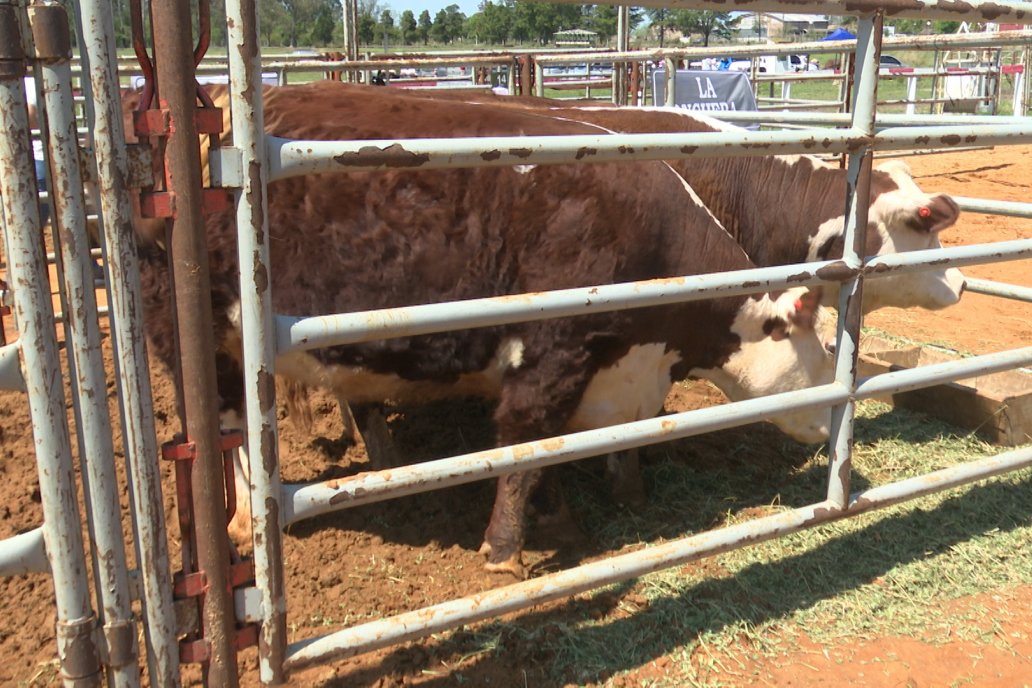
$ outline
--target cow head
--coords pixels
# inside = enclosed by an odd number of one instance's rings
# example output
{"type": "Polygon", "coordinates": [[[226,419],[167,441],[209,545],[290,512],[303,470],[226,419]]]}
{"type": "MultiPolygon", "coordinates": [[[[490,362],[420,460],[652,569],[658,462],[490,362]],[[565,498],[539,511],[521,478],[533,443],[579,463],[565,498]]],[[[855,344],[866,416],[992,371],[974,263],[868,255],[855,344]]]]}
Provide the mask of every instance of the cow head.
{"type": "MultiPolygon", "coordinates": [[[[777,295],[765,294],[745,300],[735,318],[731,329],[740,339],[740,347],[720,369],[693,369],[690,374],[713,381],[731,401],[736,401],[830,383],[834,376],[834,361],[819,323],[822,315],[820,289],[794,288],[777,295]]],[[[779,414],[768,418],[783,431],[799,441],[809,443],[826,440],[829,430],[830,412],[826,407],[779,414]]]]}
{"type": "MultiPolygon", "coordinates": [[[[872,256],[940,248],[939,232],[955,224],[959,215],[959,208],[953,199],[942,193],[929,194],[922,191],[913,180],[909,167],[903,161],[893,160],[880,165],[872,174],[866,254],[872,256]]],[[[944,308],[958,302],[965,286],[965,277],[956,268],[938,268],[931,270],[873,278],[865,282],[863,305],[865,314],[887,305],[904,308],[917,306],[933,310],[944,308]]],[[[809,260],[821,260],[841,256],[844,217],[838,216],[825,221],[810,242],[809,260]]],[[[838,295],[829,290],[825,295],[825,305],[833,305],[838,295]]]]}
{"type": "MultiPolygon", "coordinates": [[[[878,195],[872,202],[869,217],[881,240],[882,248],[878,255],[919,250],[940,248],[939,232],[955,224],[959,215],[959,208],[953,199],[943,193],[925,194],[914,182],[908,166],[902,161],[889,161],[879,166],[874,175],[886,175],[896,187],[878,195]]],[[[865,311],[885,306],[918,306],[930,309],[939,309],[958,303],[965,285],[964,275],[956,268],[938,269],[873,279],[866,282],[864,292],[865,311]]]]}

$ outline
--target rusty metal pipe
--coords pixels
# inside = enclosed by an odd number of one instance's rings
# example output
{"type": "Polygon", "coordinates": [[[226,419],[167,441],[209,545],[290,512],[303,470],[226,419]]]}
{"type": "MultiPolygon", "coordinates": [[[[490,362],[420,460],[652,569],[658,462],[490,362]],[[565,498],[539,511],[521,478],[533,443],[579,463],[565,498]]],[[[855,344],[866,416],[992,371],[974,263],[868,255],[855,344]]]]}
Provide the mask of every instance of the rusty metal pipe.
{"type": "Polygon", "coordinates": [[[140,685],[140,680],[130,596],[110,419],[106,398],[106,383],[99,327],[92,275],[77,143],[76,122],[72,105],[70,62],[72,53],[67,12],[62,4],[33,4],[29,8],[30,25],[43,79],[48,128],[48,148],[53,180],[52,197],[56,227],[55,241],[59,250],[65,309],[69,316],[65,321],[65,338],[70,350],[68,365],[71,379],[85,503],[88,511],[96,597],[108,649],[105,661],[111,688],[132,688],[140,685]]]}
{"type": "Polygon", "coordinates": [[[149,108],[153,97],[155,87],[154,80],[154,68],[145,44],[141,0],[130,0],[129,4],[132,40],[133,49],[137,60],[145,79],[145,88],[139,104],[141,110],[149,108]]]}
{"type": "Polygon", "coordinates": [[[9,270],[20,333],[21,369],[28,393],[49,562],[53,577],[56,610],[56,637],[61,677],[65,686],[99,685],[100,671],[99,657],[93,635],[97,620],[92,608],[85,572],[87,568],[71,450],[71,442],[50,293],[46,278],[47,266],[44,254],[23,80],[27,66],[21,34],[20,8],[11,2],[0,2],[0,198],[8,231],[9,270]]]}
{"type": "Polygon", "coordinates": [[[171,133],[166,148],[166,178],[175,184],[168,189],[174,196],[171,247],[174,280],[177,287],[176,312],[180,330],[180,353],[186,428],[189,440],[196,445],[197,457],[191,480],[196,533],[197,560],[207,582],[202,619],[204,635],[210,650],[204,673],[208,685],[233,688],[238,681],[234,650],[234,610],[228,574],[229,549],[216,390],[215,350],[207,249],[201,214],[202,196],[201,166],[195,115],[195,85],[189,5],[183,2],[152,4],[153,24],[162,28],[153,35],[161,103],[169,112],[171,133]]]}
{"type": "Polygon", "coordinates": [[[194,66],[198,66],[206,53],[210,44],[210,5],[209,0],[198,0],[198,40],[193,52],[194,66]]]}
{"type": "Polygon", "coordinates": [[[80,0],[83,34],[81,48],[90,60],[89,82],[94,98],[93,143],[96,155],[97,178],[109,277],[110,327],[115,349],[115,370],[118,382],[123,443],[129,476],[136,559],[142,584],[149,679],[150,685],[171,688],[180,685],[178,650],[160,477],[158,470],[153,408],[142,322],[143,307],[128,191],[129,175],[118,83],[111,3],[104,0],[80,0]]]}
{"type": "Polygon", "coordinates": [[[263,124],[260,51],[255,0],[226,0],[227,14],[238,18],[227,29],[231,90],[232,127],[234,146],[239,152],[242,169],[246,171],[243,186],[235,191],[241,290],[241,308],[244,386],[250,392],[246,396],[247,443],[250,472],[255,575],[262,608],[259,637],[259,676],[264,684],[279,684],[285,681],[283,666],[286,654],[286,609],[282,535],[283,515],[277,447],[277,423],[274,380],[275,339],[269,266],[266,143],[263,124]]]}

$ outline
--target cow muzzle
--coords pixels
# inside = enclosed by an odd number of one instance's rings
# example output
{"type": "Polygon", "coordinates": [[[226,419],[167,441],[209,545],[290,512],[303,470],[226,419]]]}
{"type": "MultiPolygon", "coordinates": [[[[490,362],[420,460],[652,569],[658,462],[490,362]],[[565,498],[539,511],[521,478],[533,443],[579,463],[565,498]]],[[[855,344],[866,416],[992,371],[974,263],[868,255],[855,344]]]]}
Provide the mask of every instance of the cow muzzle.
{"type": "Polygon", "coordinates": [[[830,412],[827,408],[808,411],[803,411],[775,416],[770,419],[780,430],[800,443],[807,444],[821,443],[827,440],[829,436],[830,418],[830,412]]]}

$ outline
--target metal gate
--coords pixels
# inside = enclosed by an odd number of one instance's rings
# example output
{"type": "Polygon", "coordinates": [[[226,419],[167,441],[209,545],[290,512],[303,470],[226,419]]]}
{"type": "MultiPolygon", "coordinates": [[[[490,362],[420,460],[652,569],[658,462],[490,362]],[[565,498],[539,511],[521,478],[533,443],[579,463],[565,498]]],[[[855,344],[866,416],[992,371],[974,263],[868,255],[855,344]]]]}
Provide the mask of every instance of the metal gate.
{"type": "MultiPolygon", "coordinates": [[[[40,2],[25,8],[0,1],[0,153],[6,253],[20,340],[0,350],[0,383],[27,389],[35,435],[44,513],[43,529],[1,543],[0,573],[49,570],[54,578],[59,659],[66,685],[97,685],[104,670],[117,685],[138,685],[140,678],[131,601],[141,600],[150,684],[178,686],[181,659],[203,661],[210,684],[235,685],[235,622],[257,622],[261,681],[281,683],[293,669],[371,650],[973,481],[1032,465],[1032,449],[1024,448],[851,494],[850,474],[854,405],[859,400],[1030,364],[1032,347],[865,378],[855,377],[864,280],[950,265],[959,266],[1032,257],[1032,239],[863,259],[854,247],[864,246],[871,155],[876,151],[967,145],[1005,145],[1032,141],[1032,123],[1013,118],[990,124],[944,126],[930,116],[879,118],[874,103],[883,14],[930,18],[989,18],[1032,23],[1032,3],[980,3],[946,7],[932,2],[850,4],[813,2],[790,6],[794,12],[859,14],[853,109],[841,127],[819,133],[823,152],[848,154],[849,188],[845,254],[836,271],[842,287],[835,382],[823,386],[562,437],[563,443],[544,440],[357,476],[350,480],[282,487],[276,457],[276,410],[271,385],[275,354],[338,344],[650,305],[823,283],[818,271],[829,262],[695,276],[678,286],[656,283],[590,286],[511,299],[491,299],[316,318],[289,318],[273,314],[267,280],[266,183],[291,176],[340,169],[331,159],[347,153],[351,171],[380,169],[383,162],[367,150],[396,144],[431,168],[484,165],[484,150],[497,151],[493,165],[576,163],[584,145],[597,151],[592,161],[811,152],[814,131],[727,132],[655,136],[651,134],[368,142],[290,142],[262,135],[261,66],[254,1],[227,1],[233,144],[214,153],[225,186],[233,190],[239,236],[248,446],[251,464],[255,584],[233,594],[223,522],[221,445],[212,404],[212,345],[199,336],[185,355],[184,378],[202,383],[186,389],[189,445],[181,451],[196,458],[193,479],[199,577],[183,583],[204,589],[205,603],[188,627],[202,632],[197,645],[180,645],[165,532],[129,199],[130,170],[124,144],[110,5],[100,0],[82,0],[76,20],[93,111],[93,144],[109,276],[111,326],[133,505],[135,572],[127,571],[114,473],[110,420],[103,402],[105,383],[90,279],[70,73],[71,46],[64,7],[40,2]],[[830,405],[834,408],[827,496],[820,502],[784,512],[291,644],[287,644],[282,529],[293,522],[333,510],[744,424],[778,412],[830,405]],[[45,96],[54,205],[63,240],[59,252],[79,443],[93,560],[86,562],[56,335],[40,235],[22,83],[26,63],[36,65],[45,96]],[[92,566],[97,598],[95,612],[85,573],[92,566]],[[22,41],[20,27],[27,15],[35,41],[22,41]]],[[[195,257],[202,250],[198,161],[189,150],[195,137],[193,70],[176,66],[193,64],[188,6],[155,3],[157,70],[168,112],[183,136],[170,143],[167,160],[175,177],[194,182],[176,189],[176,254],[195,257]]],[[[179,311],[184,332],[204,332],[207,293],[199,293],[179,311]]],[[[968,200],[967,209],[1031,217],[1032,205],[968,200]]],[[[735,6],[740,10],[781,11],[774,0],[750,0],[735,6]]],[[[977,290],[1022,297],[1022,290],[982,283],[977,290]]],[[[677,7],[718,10],[717,2],[686,0],[677,7]]]]}

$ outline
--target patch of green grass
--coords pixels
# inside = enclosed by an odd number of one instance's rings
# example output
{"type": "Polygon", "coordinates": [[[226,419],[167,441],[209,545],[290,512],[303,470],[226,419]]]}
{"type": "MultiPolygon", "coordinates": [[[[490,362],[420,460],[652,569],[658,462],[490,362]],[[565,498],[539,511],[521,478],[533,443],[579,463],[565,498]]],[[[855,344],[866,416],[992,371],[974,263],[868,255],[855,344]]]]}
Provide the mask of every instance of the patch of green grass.
{"type": "MultiPolygon", "coordinates": [[[[964,611],[948,612],[948,600],[1032,583],[1032,470],[1028,469],[740,549],[582,596],[554,614],[532,615],[511,624],[490,623],[481,628],[488,634],[517,634],[545,662],[554,681],[593,685],[661,658],[668,664],[654,686],[716,685],[751,659],[774,656],[804,635],[817,644],[885,635],[916,635],[931,643],[963,638],[983,643],[998,643],[991,628],[975,624],[978,607],[957,606],[964,611]]],[[[619,513],[606,499],[604,481],[586,467],[576,471],[569,497],[583,529],[597,542],[593,550],[646,547],[645,541],[666,539],[819,501],[824,497],[827,469],[825,452],[798,445],[765,428],[751,427],[686,440],[655,450],[643,463],[649,503],[635,513],[619,513]]],[[[853,490],[895,481],[1000,452],[998,448],[923,415],[873,402],[862,402],[857,419],[853,490]]]]}

